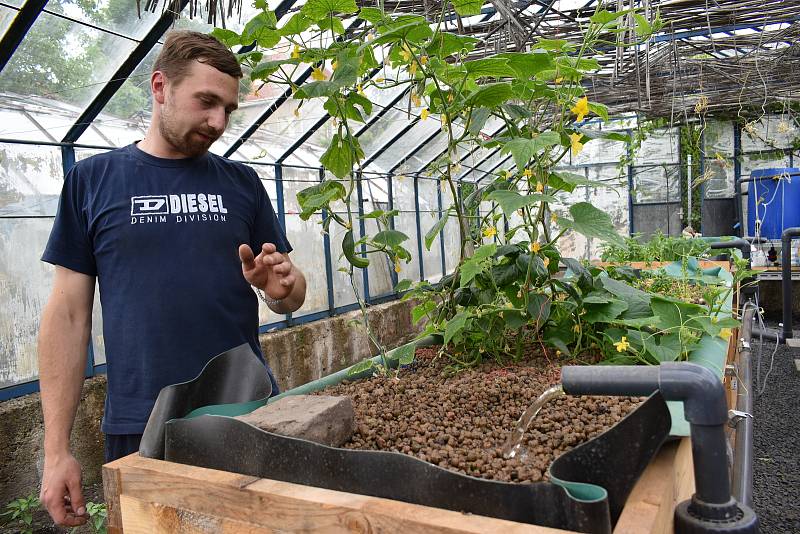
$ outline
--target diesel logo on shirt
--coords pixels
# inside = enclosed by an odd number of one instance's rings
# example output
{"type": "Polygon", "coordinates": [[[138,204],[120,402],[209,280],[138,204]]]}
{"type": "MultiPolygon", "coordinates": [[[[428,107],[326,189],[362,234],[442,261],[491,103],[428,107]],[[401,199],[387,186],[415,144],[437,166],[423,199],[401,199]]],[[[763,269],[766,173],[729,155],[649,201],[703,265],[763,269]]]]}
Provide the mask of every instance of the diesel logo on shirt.
{"type": "Polygon", "coordinates": [[[224,214],[228,212],[223,203],[222,195],[200,193],[194,194],[135,196],[131,198],[131,224],[162,223],[168,222],[168,216],[174,216],[172,222],[223,222],[227,219],[224,214]]]}

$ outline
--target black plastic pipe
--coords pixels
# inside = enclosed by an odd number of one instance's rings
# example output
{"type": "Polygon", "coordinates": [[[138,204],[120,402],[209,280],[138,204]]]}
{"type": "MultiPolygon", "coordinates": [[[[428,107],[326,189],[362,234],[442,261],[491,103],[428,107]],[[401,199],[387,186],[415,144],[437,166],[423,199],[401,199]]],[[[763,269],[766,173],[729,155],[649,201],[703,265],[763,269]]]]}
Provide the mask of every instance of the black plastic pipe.
{"type": "Polygon", "coordinates": [[[728,241],[715,242],[710,244],[710,249],[723,249],[736,248],[740,250],[743,258],[748,260],[748,266],[751,255],[751,244],[743,238],[739,238],[728,241]]]}
{"type": "Polygon", "coordinates": [[[753,448],[753,404],[750,343],[752,330],[752,321],[756,306],[747,306],[742,318],[742,326],[740,330],[740,341],[741,345],[738,351],[735,366],[738,378],[736,409],[746,415],[735,423],[735,443],[732,480],[733,494],[737,501],[752,507],[753,448]]]}
{"type": "Polygon", "coordinates": [[[569,395],[648,395],[658,390],[664,399],[683,402],[685,416],[690,425],[696,494],[688,501],[680,503],[675,511],[675,531],[679,533],[723,532],[752,533],[758,532],[758,520],[751,508],[732,497],[725,430],[728,418],[726,396],[722,381],[710,370],[699,365],[685,362],[667,362],[657,366],[567,366],[562,368],[562,388],[569,395]]]}
{"type": "Polygon", "coordinates": [[[666,400],[683,401],[685,415],[691,426],[692,445],[697,496],[706,503],[723,504],[729,501],[731,497],[724,429],[727,419],[727,408],[724,389],[721,380],[710,370],[696,364],[668,362],[657,366],[567,366],[562,368],[562,384],[565,392],[572,395],[629,395],[636,396],[649,395],[658,390],[666,400]]]}
{"type": "Polygon", "coordinates": [[[792,310],[792,291],[791,268],[791,243],[793,237],[800,237],[800,227],[792,227],[784,230],[781,237],[782,245],[782,282],[783,304],[783,328],[782,333],[783,341],[793,337],[792,310]]]}

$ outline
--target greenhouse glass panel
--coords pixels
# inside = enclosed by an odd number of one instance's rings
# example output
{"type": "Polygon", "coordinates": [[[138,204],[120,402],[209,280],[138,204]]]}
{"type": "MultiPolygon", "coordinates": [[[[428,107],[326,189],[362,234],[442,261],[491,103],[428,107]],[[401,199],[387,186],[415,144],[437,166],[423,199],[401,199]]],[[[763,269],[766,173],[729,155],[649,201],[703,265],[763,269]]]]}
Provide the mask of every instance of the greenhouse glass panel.
{"type": "MultiPolygon", "coordinates": [[[[587,238],[581,234],[573,230],[569,230],[558,240],[557,245],[562,257],[569,257],[581,259],[589,258],[590,247],[587,238]]],[[[573,192],[569,193],[564,192],[559,194],[560,203],[551,206],[552,212],[561,217],[567,218],[571,218],[568,207],[580,202],[586,202],[590,200],[588,188],[584,186],[578,186],[573,192]]]]}
{"type": "MultiPolygon", "coordinates": [[[[365,159],[370,159],[376,151],[382,148],[395,136],[404,128],[410,124],[416,117],[412,114],[410,118],[408,114],[405,110],[393,109],[385,114],[366,130],[359,138],[360,144],[365,155],[365,159]]],[[[384,153],[391,149],[387,149],[384,153]]]]}
{"type": "MultiPolygon", "coordinates": [[[[369,254],[370,264],[368,268],[370,297],[374,298],[390,294],[393,290],[391,275],[395,267],[386,254],[382,253],[369,254]]],[[[385,177],[365,176],[362,182],[363,199],[364,199],[363,210],[365,214],[377,210],[389,211],[388,182],[385,177]]],[[[364,219],[366,234],[373,237],[379,232],[386,229],[381,223],[379,226],[378,219],[364,219]]],[[[408,242],[404,242],[403,246],[407,248],[408,242]]]]}
{"type": "Polygon", "coordinates": [[[300,316],[328,309],[326,267],[320,211],[306,221],[302,220],[298,214],[302,211],[297,199],[297,192],[319,182],[319,171],[312,170],[283,167],[283,184],[286,215],[286,234],[293,247],[291,255],[292,262],[304,273],[307,285],[306,299],[302,307],[292,315],[300,316]]]}
{"type": "Polygon", "coordinates": [[[587,142],[577,156],[573,156],[570,152],[569,158],[564,158],[570,160],[572,165],[589,165],[605,163],[617,163],[626,155],[628,148],[628,143],[599,138],[587,142]]]}
{"type": "Polygon", "coordinates": [[[56,147],[1,143],[0,148],[0,217],[46,216],[55,216],[59,197],[63,184],[63,173],[60,149],[56,147]]]}
{"type": "Polygon", "coordinates": [[[155,24],[161,16],[162,6],[158,6],[156,12],[141,10],[137,12],[138,3],[127,0],[101,0],[96,2],[86,3],[67,0],[49,0],[43,12],[53,15],[62,15],[99,28],[121,34],[134,40],[141,40],[155,24]]]}
{"type": "MultiPolygon", "coordinates": [[[[405,162],[408,166],[410,172],[421,172],[426,170],[425,167],[434,160],[447,149],[448,141],[448,135],[441,133],[430,141],[412,155],[406,158],[405,162]]],[[[437,126],[441,126],[437,121],[437,126]]]]}
{"type": "MultiPolygon", "coordinates": [[[[355,303],[356,299],[353,290],[349,276],[346,272],[339,271],[340,268],[348,269],[349,264],[342,254],[342,243],[345,233],[344,228],[337,224],[331,223],[330,228],[330,239],[333,269],[334,291],[334,306],[339,307],[355,303]]],[[[363,298],[363,283],[362,270],[354,267],[354,282],[360,296],[363,298]]],[[[360,235],[357,224],[354,233],[354,240],[358,240],[360,235]]]]}
{"type": "MultiPolygon", "coordinates": [[[[439,219],[437,188],[439,187],[439,180],[431,179],[419,177],[419,198],[421,231],[423,238],[439,219]]],[[[440,240],[441,236],[437,236],[431,246],[430,250],[423,249],[423,259],[425,279],[432,283],[438,281],[442,275],[442,260],[440,240]]]]}
{"type": "Polygon", "coordinates": [[[717,121],[709,120],[702,132],[703,138],[703,148],[706,158],[713,159],[728,157],[732,157],[734,153],[734,130],[733,123],[729,121],[717,121]]]}
{"type": "Polygon", "coordinates": [[[52,219],[26,219],[0,218],[0,286],[0,293],[4,313],[0,315],[0,388],[22,383],[36,378],[38,373],[37,340],[41,312],[50,294],[53,267],[39,260],[52,227],[52,219]]]}
{"type": "Polygon", "coordinates": [[[677,163],[679,160],[679,146],[678,148],[679,137],[677,129],[669,129],[665,130],[657,130],[653,132],[642,142],[640,147],[635,156],[634,165],[644,165],[660,163],[677,163]]]}
{"type": "MultiPolygon", "coordinates": [[[[445,265],[447,273],[452,273],[460,260],[460,253],[461,243],[458,218],[452,211],[444,228],[445,256],[445,265]]],[[[442,193],[442,202],[443,210],[447,210],[448,206],[456,204],[449,186],[442,193]]]]}
{"type": "Polygon", "coordinates": [[[735,172],[733,159],[721,157],[712,159],[705,159],[704,162],[703,190],[706,198],[731,198],[735,194],[734,190],[735,172]]]}
{"type": "MultiPolygon", "coordinates": [[[[122,147],[143,138],[148,128],[152,107],[152,98],[150,90],[150,74],[156,58],[161,49],[161,45],[155,45],[140,63],[106,105],[101,113],[96,117],[92,123],[102,134],[112,142],[112,146],[122,147]]],[[[88,130],[81,135],[78,142],[89,144],[89,138],[92,134],[88,130]]]]}
{"type": "Polygon", "coordinates": [[[633,174],[634,190],[632,194],[634,203],[675,202],[680,202],[681,185],[680,181],[680,168],[675,165],[665,165],[661,166],[634,167],[633,174]]]}
{"type": "Polygon", "coordinates": [[[424,140],[429,138],[432,134],[440,129],[440,124],[436,121],[428,119],[424,121],[419,121],[369,165],[367,169],[379,172],[387,172],[403,160],[404,162],[393,172],[396,174],[404,174],[410,172],[409,161],[404,161],[410,153],[416,149],[424,140]]]}
{"type": "Polygon", "coordinates": [[[30,112],[25,109],[25,99],[12,97],[7,97],[0,104],[0,138],[19,140],[42,141],[42,137],[48,135],[42,126],[30,112]]]}
{"type": "Polygon", "coordinates": [[[395,229],[406,234],[410,239],[403,244],[412,256],[410,263],[401,262],[401,271],[398,275],[398,280],[407,279],[415,281],[420,280],[419,269],[419,260],[417,232],[417,221],[414,198],[413,178],[398,175],[394,177],[392,183],[394,208],[400,212],[394,219],[395,229]]]}
{"type": "Polygon", "coordinates": [[[4,35],[7,29],[16,16],[19,11],[4,6],[0,6],[0,38],[4,35]]]}
{"type": "MultiPolygon", "coordinates": [[[[135,42],[56,17],[42,12],[0,75],[0,92],[13,93],[45,105],[52,105],[57,102],[65,104],[65,112],[74,120],[102,89],[103,85],[136,45],[135,42]]],[[[62,138],[71,125],[61,129],[49,131],[52,136],[62,138]]]]}
{"type": "Polygon", "coordinates": [[[800,124],[792,115],[768,115],[742,128],[741,132],[742,149],[744,153],[756,151],[765,151],[777,148],[790,148],[794,140],[800,136],[800,124]]]}

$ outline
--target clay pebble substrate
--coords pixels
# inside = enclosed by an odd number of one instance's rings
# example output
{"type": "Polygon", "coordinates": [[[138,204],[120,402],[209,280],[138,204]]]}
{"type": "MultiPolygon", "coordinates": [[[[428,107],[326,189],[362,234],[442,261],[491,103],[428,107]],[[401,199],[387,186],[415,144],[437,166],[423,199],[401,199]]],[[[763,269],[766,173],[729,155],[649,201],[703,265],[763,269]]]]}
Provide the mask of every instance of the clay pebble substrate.
{"type": "Polygon", "coordinates": [[[353,400],[356,416],[356,429],[352,438],[343,448],[401,452],[454,471],[477,477],[511,482],[530,483],[545,479],[548,466],[558,456],[610,428],[642,402],[642,398],[612,397],[560,397],[544,406],[523,440],[524,452],[513,459],[504,459],[501,450],[524,410],[547,388],[559,382],[561,369],[536,352],[524,361],[504,365],[491,361],[448,377],[442,372],[450,361],[445,357],[435,358],[437,347],[417,349],[417,361],[400,371],[399,378],[378,376],[360,381],[346,382],[321,390],[319,394],[348,396],[353,400]]]}

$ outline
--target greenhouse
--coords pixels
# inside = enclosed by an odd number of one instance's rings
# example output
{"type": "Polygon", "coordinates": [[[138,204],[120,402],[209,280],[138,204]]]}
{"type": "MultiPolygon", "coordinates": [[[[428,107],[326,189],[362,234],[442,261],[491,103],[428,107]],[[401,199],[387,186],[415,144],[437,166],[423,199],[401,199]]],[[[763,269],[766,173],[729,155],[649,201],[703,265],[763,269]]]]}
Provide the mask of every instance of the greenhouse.
{"type": "Polygon", "coordinates": [[[0,0],[0,484],[0,532],[373,532],[799,532],[798,392],[800,359],[794,326],[800,306],[800,1],[704,0],[357,1],[353,0],[0,0]]]}

